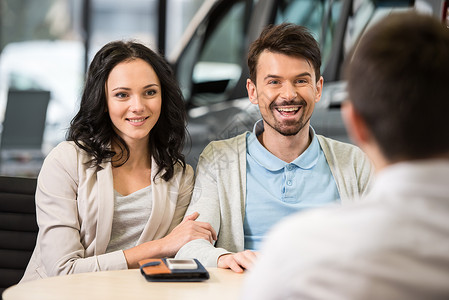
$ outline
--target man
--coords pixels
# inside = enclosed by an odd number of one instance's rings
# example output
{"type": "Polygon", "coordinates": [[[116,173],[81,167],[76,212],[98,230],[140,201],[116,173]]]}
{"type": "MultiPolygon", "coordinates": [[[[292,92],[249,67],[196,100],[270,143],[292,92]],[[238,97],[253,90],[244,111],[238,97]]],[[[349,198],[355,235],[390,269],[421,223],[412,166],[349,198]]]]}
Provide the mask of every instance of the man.
{"type": "Polygon", "coordinates": [[[449,29],[431,17],[409,12],[390,15],[370,29],[362,38],[347,69],[349,101],[344,107],[344,118],[352,137],[374,162],[377,174],[375,183],[366,199],[351,207],[326,209],[297,215],[284,221],[270,234],[255,266],[249,275],[244,299],[437,299],[449,299],[449,126],[447,115],[449,111],[448,91],[449,73],[449,29]]]}
{"type": "Polygon", "coordinates": [[[315,134],[309,123],[315,105],[320,99],[323,86],[323,79],[320,74],[321,58],[318,44],[305,27],[289,24],[267,27],[250,47],[248,59],[250,78],[246,83],[250,101],[259,107],[262,119],[255,124],[254,130],[227,140],[213,142],[206,147],[199,160],[194,191],[188,212],[199,212],[198,221],[210,222],[219,236],[214,246],[197,239],[187,244],[177,254],[178,258],[196,257],[205,265],[231,269],[239,273],[249,268],[256,257],[256,252],[267,231],[282,218],[296,211],[338,203],[349,203],[367,190],[371,174],[370,163],[360,149],[355,146],[335,141],[315,134]]]}

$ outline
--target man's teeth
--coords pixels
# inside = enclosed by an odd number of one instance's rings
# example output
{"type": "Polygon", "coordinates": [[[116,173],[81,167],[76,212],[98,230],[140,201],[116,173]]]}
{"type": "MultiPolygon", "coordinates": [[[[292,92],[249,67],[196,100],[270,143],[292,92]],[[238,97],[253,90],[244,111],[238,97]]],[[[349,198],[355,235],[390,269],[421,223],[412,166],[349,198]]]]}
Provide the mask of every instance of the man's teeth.
{"type": "Polygon", "coordinates": [[[289,112],[296,111],[298,110],[297,106],[296,108],[277,108],[278,111],[285,112],[289,112]]]}

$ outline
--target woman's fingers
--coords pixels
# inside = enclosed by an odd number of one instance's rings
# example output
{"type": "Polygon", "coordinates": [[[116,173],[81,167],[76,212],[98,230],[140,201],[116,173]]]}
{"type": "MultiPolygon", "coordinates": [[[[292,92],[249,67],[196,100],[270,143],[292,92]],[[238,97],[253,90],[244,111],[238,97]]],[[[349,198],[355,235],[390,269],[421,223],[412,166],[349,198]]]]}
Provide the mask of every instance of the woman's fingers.
{"type": "Polygon", "coordinates": [[[182,220],[181,224],[186,222],[189,221],[195,221],[199,215],[199,213],[197,212],[195,212],[189,215],[184,217],[183,222],[182,220]]]}

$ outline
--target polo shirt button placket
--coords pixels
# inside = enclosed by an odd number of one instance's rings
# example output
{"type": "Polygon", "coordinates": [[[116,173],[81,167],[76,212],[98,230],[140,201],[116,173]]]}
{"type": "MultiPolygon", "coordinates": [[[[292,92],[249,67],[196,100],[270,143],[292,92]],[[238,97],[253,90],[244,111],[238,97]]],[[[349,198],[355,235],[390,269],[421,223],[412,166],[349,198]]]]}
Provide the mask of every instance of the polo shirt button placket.
{"type": "Polygon", "coordinates": [[[292,164],[287,164],[284,168],[285,175],[284,188],[284,201],[290,202],[294,200],[294,194],[295,194],[294,190],[295,190],[293,181],[295,176],[295,166],[292,164]]]}
{"type": "Polygon", "coordinates": [[[294,166],[292,164],[288,164],[286,168],[287,169],[286,176],[287,174],[286,178],[287,180],[286,182],[287,186],[291,187],[293,185],[293,181],[292,180],[294,175],[293,168],[294,170],[294,166]]]}

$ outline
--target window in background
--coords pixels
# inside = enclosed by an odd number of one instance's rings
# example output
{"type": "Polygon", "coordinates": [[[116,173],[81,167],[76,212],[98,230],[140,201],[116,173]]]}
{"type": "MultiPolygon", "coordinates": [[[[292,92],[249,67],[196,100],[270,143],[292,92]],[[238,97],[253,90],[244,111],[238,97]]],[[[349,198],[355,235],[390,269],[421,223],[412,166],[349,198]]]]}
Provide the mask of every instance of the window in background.
{"type": "MultiPolygon", "coordinates": [[[[77,110],[84,79],[86,59],[86,45],[89,45],[87,63],[92,59],[94,54],[107,42],[119,39],[135,39],[141,41],[154,50],[158,49],[158,24],[159,0],[8,0],[0,0],[0,51],[0,124],[3,120],[9,90],[38,91],[50,91],[50,101],[48,105],[42,149],[38,158],[35,153],[16,151],[9,155],[6,162],[0,160],[0,174],[6,175],[37,176],[44,156],[55,146],[64,139],[71,120],[77,110]],[[87,16],[83,14],[84,7],[88,7],[88,30],[84,29],[83,21],[87,16]]],[[[166,54],[175,47],[188,24],[198,8],[205,0],[167,0],[166,54]]]]}
{"type": "Polygon", "coordinates": [[[240,64],[243,56],[244,46],[243,48],[244,39],[245,15],[246,2],[242,1],[236,3],[222,18],[214,27],[213,31],[209,32],[204,42],[203,48],[200,53],[198,61],[194,67],[192,78],[193,84],[200,88],[202,84],[206,83],[211,86],[214,81],[218,86],[223,85],[223,93],[220,92],[212,98],[206,92],[202,98],[200,92],[196,98],[192,99],[192,104],[200,106],[223,101],[227,90],[233,89],[240,76],[242,70],[240,64]]]}
{"type": "MultiPolygon", "coordinates": [[[[91,10],[90,14],[91,18],[90,38],[89,42],[90,46],[89,53],[90,60],[101,47],[108,42],[115,40],[130,39],[135,39],[145,44],[155,51],[159,50],[158,40],[159,30],[158,26],[159,0],[89,0],[91,10]]],[[[172,49],[176,46],[192,18],[198,9],[205,0],[163,0],[166,4],[166,36],[165,53],[170,53],[172,49]]]]}
{"type": "Polygon", "coordinates": [[[181,38],[193,17],[201,6],[206,0],[167,0],[167,8],[166,31],[166,44],[167,54],[171,53],[178,44],[180,42],[181,38]]]}
{"type": "Polygon", "coordinates": [[[333,43],[338,21],[339,21],[342,1],[338,0],[314,1],[316,0],[283,0],[277,2],[277,7],[275,25],[284,22],[289,22],[306,26],[313,34],[320,44],[323,64],[322,68],[326,67],[326,62],[329,58],[331,54],[332,43],[333,43]]]}
{"type": "MultiPolygon", "coordinates": [[[[50,97],[45,125],[43,145],[41,155],[18,149],[6,157],[2,157],[0,173],[4,175],[36,176],[40,168],[43,157],[49,150],[65,137],[65,132],[74,113],[83,80],[83,68],[84,50],[81,31],[81,21],[82,1],[76,0],[1,0],[1,24],[0,83],[0,121],[3,121],[9,90],[32,91],[50,91],[50,97]]],[[[17,120],[17,126],[20,126],[20,120],[17,120]]]]}
{"type": "Polygon", "coordinates": [[[158,23],[158,0],[90,0],[90,20],[89,57],[89,63],[97,51],[105,44],[111,41],[118,40],[125,40],[134,39],[143,43],[152,49],[157,51],[158,23]]]}
{"type": "Polygon", "coordinates": [[[244,0],[236,0],[227,2],[220,2],[221,8],[212,12],[196,30],[192,38],[182,51],[177,61],[176,73],[185,97],[193,106],[205,106],[225,100],[229,93],[235,86],[241,75],[241,62],[245,56],[245,41],[249,19],[248,12],[252,6],[252,1],[244,0]]]}

